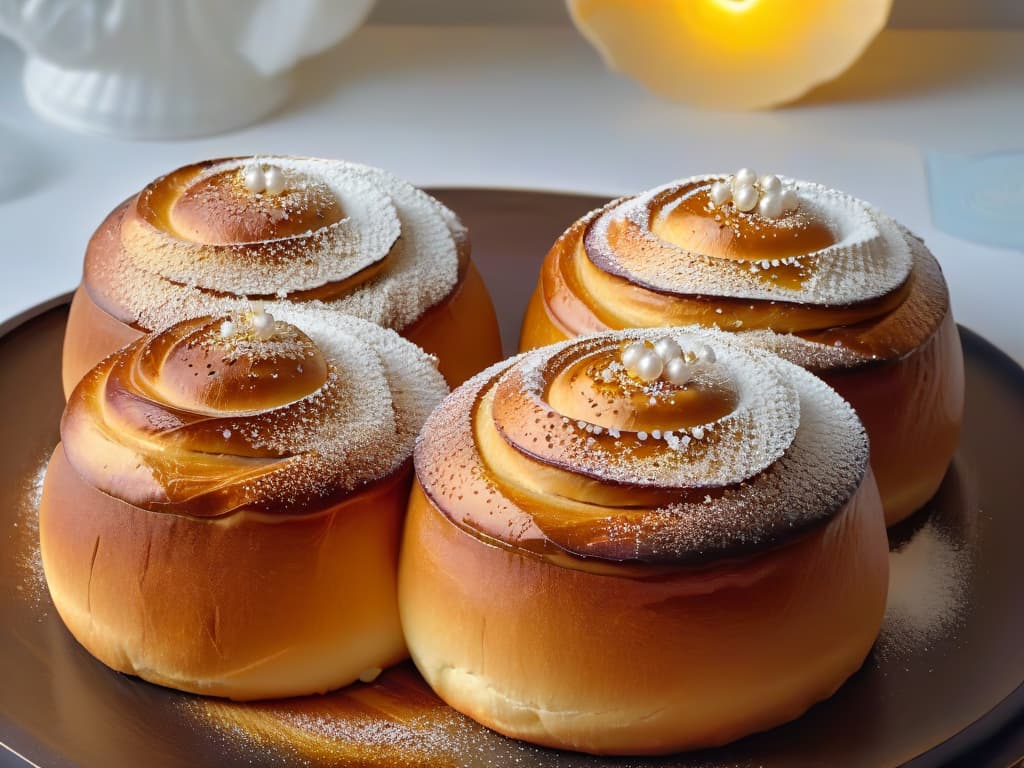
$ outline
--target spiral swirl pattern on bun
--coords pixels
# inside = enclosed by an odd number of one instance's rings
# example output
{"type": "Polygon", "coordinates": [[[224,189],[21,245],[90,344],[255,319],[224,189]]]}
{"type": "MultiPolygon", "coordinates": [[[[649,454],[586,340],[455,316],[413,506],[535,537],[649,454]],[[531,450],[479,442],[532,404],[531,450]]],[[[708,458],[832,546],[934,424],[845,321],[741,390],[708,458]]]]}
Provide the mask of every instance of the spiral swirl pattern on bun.
{"type": "Polygon", "coordinates": [[[766,352],[750,348],[724,332],[690,328],[623,331],[584,337],[526,353],[478,375],[450,395],[427,421],[415,454],[416,476],[400,570],[400,605],[410,651],[424,677],[449,704],[503,733],[550,746],[595,752],[656,753],[717,744],[790,719],[832,692],[859,666],[877,634],[886,598],[887,546],[877,489],[867,465],[867,438],[851,407],[815,376],[766,352]],[[785,625],[766,607],[785,603],[785,625]]]}
{"type": "Polygon", "coordinates": [[[144,327],[164,327],[177,318],[210,308],[211,297],[302,298],[302,293],[313,291],[345,312],[390,327],[401,328],[417,319],[424,309],[443,299],[456,284],[460,249],[468,249],[467,233],[452,212],[428,195],[385,171],[342,161],[309,158],[259,157],[207,162],[184,167],[147,185],[120,224],[119,241],[110,268],[123,276],[111,282],[112,299],[130,310],[144,327]],[[251,192],[244,184],[246,170],[270,165],[281,170],[286,185],[277,195],[251,192]],[[387,263],[383,289],[368,290],[368,282],[387,263]]]}
{"type": "Polygon", "coordinates": [[[272,314],[294,304],[317,304],[403,332],[465,377],[498,358],[497,332],[489,297],[469,259],[470,245],[466,229],[452,212],[431,196],[382,170],[339,160],[270,156],[208,161],[186,166],[156,180],[110,214],[94,236],[87,251],[83,282],[72,311],[65,347],[65,379],[67,391],[98,360],[147,329],[162,328],[182,318],[241,312],[251,300],[264,300],[272,314]],[[475,325],[464,329],[463,312],[480,315],[475,325]],[[456,337],[451,349],[444,344],[444,336],[456,337]]]}
{"type": "Polygon", "coordinates": [[[528,349],[579,335],[613,329],[697,324],[733,332],[820,375],[855,407],[871,437],[874,467],[891,524],[920,507],[936,490],[956,447],[962,411],[963,364],[946,285],[937,263],[923,243],[898,223],[868,203],[820,185],[776,176],[759,177],[745,168],[734,176],[694,176],[610,203],[573,224],[554,245],[546,259],[523,326],[520,348],[528,349]]]}
{"type": "Polygon", "coordinates": [[[73,391],[62,422],[61,439],[47,471],[40,513],[41,552],[53,602],[72,633],[94,655],[112,668],[183,690],[247,699],[307,694],[338,687],[405,657],[395,592],[398,545],[410,474],[410,457],[419,427],[447,390],[433,359],[393,332],[358,319],[298,306],[276,318],[258,305],[246,313],[183,321],[140,339],[101,362],[73,391]]]}
{"type": "Polygon", "coordinates": [[[288,316],[311,329],[310,336],[291,323],[274,319],[268,336],[262,338],[246,321],[203,318],[179,323],[158,334],[146,336],[102,362],[78,385],[69,402],[61,430],[66,453],[75,469],[96,488],[142,508],[206,517],[224,515],[243,508],[305,514],[311,505],[335,498],[396,471],[408,458],[420,426],[445,392],[428,357],[397,337],[350,318],[326,321],[311,312],[295,310],[288,316]]]}
{"type": "Polygon", "coordinates": [[[417,450],[417,473],[427,495],[459,525],[514,546],[620,561],[694,561],[778,542],[840,511],[862,481],[867,461],[867,442],[853,410],[817,379],[772,355],[746,349],[722,334],[691,330],[664,334],[638,330],[599,335],[536,350],[474,379],[455,393],[427,422],[417,450]],[[663,377],[648,382],[630,373],[620,358],[629,344],[651,345],[665,339],[688,351],[713,345],[715,363],[693,360],[686,380],[675,385],[663,377]],[[452,461],[479,469],[448,482],[446,472],[452,461]]]}
{"type": "Polygon", "coordinates": [[[893,221],[864,202],[816,184],[780,179],[779,183],[789,185],[797,202],[791,210],[772,218],[712,202],[708,184],[720,182],[714,177],[667,185],[615,203],[600,212],[583,240],[590,259],[610,273],[625,277],[633,283],[665,293],[824,305],[850,305],[877,298],[899,287],[908,277],[912,262],[910,237],[893,221]]]}

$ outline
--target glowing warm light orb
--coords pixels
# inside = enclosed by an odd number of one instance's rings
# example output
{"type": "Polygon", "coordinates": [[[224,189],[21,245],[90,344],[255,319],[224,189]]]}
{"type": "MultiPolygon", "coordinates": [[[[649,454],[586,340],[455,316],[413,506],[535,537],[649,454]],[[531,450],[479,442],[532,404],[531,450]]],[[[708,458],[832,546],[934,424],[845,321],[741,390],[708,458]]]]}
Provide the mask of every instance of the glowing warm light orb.
{"type": "Polygon", "coordinates": [[[719,108],[766,108],[796,99],[816,85],[837,77],[855,61],[888,20],[892,0],[643,0],[568,0],[568,7],[577,27],[602,55],[608,67],[635,78],[655,92],[670,99],[719,108]]]}

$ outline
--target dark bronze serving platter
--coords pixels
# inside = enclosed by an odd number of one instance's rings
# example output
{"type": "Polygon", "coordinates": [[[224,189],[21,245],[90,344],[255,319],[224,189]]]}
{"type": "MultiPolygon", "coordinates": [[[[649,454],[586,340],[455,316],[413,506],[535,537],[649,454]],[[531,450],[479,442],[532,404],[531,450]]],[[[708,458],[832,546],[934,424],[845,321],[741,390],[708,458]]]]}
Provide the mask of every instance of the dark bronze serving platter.
{"type": "MultiPolygon", "coordinates": [[[[882,637],[863,669],[834,696],[793,723],[718,750],[654,760],[603,759],[537,749],[497,736],[448,709],[429,691],[408,663],[388,672],[372,685],[357,685],[325,697],[241,705],[179,694],[109,671],[78,646],[53,612],[38,563],[34,517],[41,469],[55,442],[62,405],[59,369],[66,296],[0,326],[0,745],[0,765],[79,766],[283,766],[300,765],[585,767],[658,766],[686,768],[957,766],[1008,768],[1024,753],[1024,574],[1019,553],[1024,536],[1021,436],[1024,432],[1024,370],[971,331],[961,330],[967,365],[967,403],[963,439],[955,462],[935,500],[892,534],[892,602],[882,637]]],[[[545,250],[568,222],[604,201],[599,198],[551,193],[466,189],[434,191],[465,218],[473,234],[475,258],[495,297],[507,349],[514,349],[520,318],[545,250]]]]}

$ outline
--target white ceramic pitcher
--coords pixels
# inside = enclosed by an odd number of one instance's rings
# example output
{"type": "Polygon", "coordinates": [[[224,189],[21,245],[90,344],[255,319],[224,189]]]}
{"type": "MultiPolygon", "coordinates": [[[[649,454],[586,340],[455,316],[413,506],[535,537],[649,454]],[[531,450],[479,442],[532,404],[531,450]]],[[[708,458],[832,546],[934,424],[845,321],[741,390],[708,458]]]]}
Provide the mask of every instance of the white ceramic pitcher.
{"type": "Polygon", "coordinates": [[[28,54],[23,78],[26,96],[33,109],[45,118],[74,129],[135,138],[176,138],[221,132],[257,121],[283,103],[288,91],[287,73],[298,60],[326,49],[356,29],[366,17],[376,0],[0,0],[0,32],[14,39],[28,54]]]}

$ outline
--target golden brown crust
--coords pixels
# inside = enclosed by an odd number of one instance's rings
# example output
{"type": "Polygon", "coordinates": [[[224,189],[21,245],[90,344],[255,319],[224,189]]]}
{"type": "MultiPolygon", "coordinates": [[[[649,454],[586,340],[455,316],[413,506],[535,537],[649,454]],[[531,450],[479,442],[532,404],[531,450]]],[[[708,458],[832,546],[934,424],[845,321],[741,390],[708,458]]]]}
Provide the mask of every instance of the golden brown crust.
{"type": "Polygon", "coordinates": [[[429,684],[451,706],[503,734],[551,747],[605,754],[658,754],[718,745],[796,718],[814,703],[830,696],[862,663],[880,628],[887,588],[887,543],[874,481],[869,476],[845,508],[827,524],[787,546],[759,556],[705,568],[563,567],[553,561],[489,543],[455,525],[414,485],[402,550],[399,583],[401,619],[412,657],[429,684]]]}
{"type": "Polygon", "coordinates": [[[449,298],[428,310],[414,323],[401,330],[403,336],[437,358],[440,371],[451,387],[457,386],[488,366],[504,357],[495,309],[482,277],[472,261],[467,262],[459,282],[449,298]]]}
{"type": "MultiPolygon", "coordinates": [[[[922,506],[936,489],[955,450],[963,408],[963,362],[944,278],[936,260],[920,240],[871,207],[864,208],[884,239],[862,266],[879,270],[862,279],[876,288],[885,284],[883,276],[899,274],[885,265],[887,247],[894,247],[909,258],[909,274],[898,287],[858,302],[840,305],[743,295],[742,290],[758,291],[766,278],[798,291],[810,276],[807,258],[792,251],[807,233],[806,227],[765,220],[756,215],[740,215],[709,205],[706,187],[714,178],[708,177],[671,184],[638,197],[615,201],[574,223],[553,246],[544,263],[523,324],[519,349],[526,350],[582,334],[620,328],[696,324],[731,331],[818,374],[842,393],[863,418],[870,437],[873,463],[890,525],[922,506]],[[673,292],[654,287],[626,270],[650,270],[652,262],[667,264],[681,252],[694,262],[686,268],[708,280],[722,277],[721,290],[673,292]],[[693,254],[711,250],[707,265],[693,254]],[[772,248],[758,242],[759,231],[772,248]],[[748,266],[758,271],[743,277],[748,266]],[[650,259],[652,249],[665,251],[650,259]]],[[[827,237],[815,238],[815,247],[830,248],[827,237]]]]}
{"type": "Polygon", "coordinates": [[[143,332],[116,318],[97,305],[83,283],[78,287],[72,298],[62,349],[62,381],[65,397],[69,396],[79,381],[97,364],[114,351],[135,341],[142,336],[143,332]]]}
{"type": "Polygon", "coordinates": [[[729,334],[699,329],[674,329],[671,333],[636,330],[586,337],[522,355],[479,374],[454,392],[429,418],[415,452],[417,474],[427,496],[457,525],[479,537],[561,562],[566,555],[620,562],[673,563],[705,562],[771,548],[825,521],[842,508],[863,479],[868,450],[862,427],[849,407],[815,377],[772,356],[742,347],[729,334]],[[717,356],[712,364],[696,364],[687,384],[643,383],[616,362],[625,344],[654,341],[669,336],[685,349],[711,343],[717,356]]]}
{"type": "Polygon", "coordinates": [[[78,472],[100,490],[147,509],[209,517],[251,507],[291,514],[345,495],[366,483],[390,474],[407,458],[424,419],[447,390],[429,357],[391,332],[353,318],[335,318],[295,311],[291,317],[307,328],[317,341],[292,324],[269,318],[266,337],[257,335],[253,316],[188,320],[142,338],[103,361],[73,391],[62,421],[62,435],[70,461],[78,472]]]}
{"type": "Polygon", "coordinates": [[[183,690],[247,699],[310,694],[350,683],[366,671],[396,663],[404,654],[395,593],[398,541],[408,491],[412,446],[425,418],[447,390],[432,358],[392,331],[355,318],[297,306],[280,319],[255,309],[241,316],[187,320],[141,338],[104,360],[75,387],[62,420],[62,438],[45,477],[40,517],[41,550],[54,605],[74,635],[97,658],[116,669],[183,690]]]}
{"type": "Polygon", "coordinates": [[[406,656],[397,613],[394,578],[409,475],[408,468],[335,504],[289,518],[246,511],[220,520],[150,512],[102,493],[75,473],[60,444],[49,465],[40,508],[40,535],[43,563],[54,606],[74,636],[89,652],[114,669],[157,683],[201,694],[247,699],[320,693],[350,683],[369,668],[390,666],[406,656]]]}
{"type": "Polygon", "coordinates": [[[937,492],[958,446],[964,409],[964,366],[959,334],[951,312],[947,313],[939,329],[915,352],[898,360],[854,369],[825,372],[821,378],[852,404],[865,425],[871,442],[871,461],[883,500],[887,525],[894,525],[918,510],[937,492]]]}
{"type": "MultiPolygon", "coordinates": [[[[327,185],[314,178],[299,181],[294,173],[291,183],[278,195],[254,195],[243,185],[244,170],[232,169],[207,175],[190,185],[182,185],[181,193],[173,197],[163,212],[166,225],[182,239],[204,244],[251,243],[292,238],[339,223],[345,216],[340,202],[327,185]]],[[[154,186],[150,185],[142,194],[138,205],[152,208],[159,204],[153,200],[154,186]]]]}
{"type": "Polygon", "coordinates": [[[113,211],[92,236],[86,255],[79,311],[71,316],[65,343],[65,389],[66,395],[87,370],[138,332],[163,327],[182,318],[242,311],[251,299],[265,300],[271,313],[280,305],[322,303],[328,310],[354,315],[429,340],[455,384],[501,357],[498,327],[487,291],[470,263],[470,239],[456,216],[433,198],[382,171],[342,162],[300,158],[244,158],[203,162],[182,168],[158,179],[113,211]],[[244,187],[244,170],[255,162],[283,167],[287,183],[280,195],[252,194],[244,187]],[[468,314],[475,318],[465,328],[454,323],[468,314]]]}
{"type": "MultiPolygon", "coordinates": [[[[612,217],[618,200],[574,223],[553,246],[542,267],[538,290],[544,301],[549,322],[571,336],[622,328],[698,324],[756,336],[757,340],[792,361],[818,372],[896,359],[912,352],[936,332],[949,308],[948,290],[937,262],[921,242],[903,230],[912,267],[908,279],[886,294],[851,305],[830,305],[739,297],[712,293],[683,295],[654,290],[623,274],[608,272],[601,267],[607,260],[590,247],[595,225],[609,218],[606,227],[619,226],[612,217]]],[[[527,349],[542,345],[544,322],[524,323],[520,347],[527,349]]],[[[616,246],[640,259],[646,252],[632,236],[616,246]]],[[[720,258],[714,264],[723,269],[745,271],[733,258],[720,258]]],[[[635,223],[620,225],[635,231],[635,223]]],[[[784,264],[767,274],[784,270],[784,264]]]]}
{"type": "Polygon", "coordinates": [[[713,746],[789,721],[832,693],[860,666],[879,632],[888,584],[888,549],[880,500],[867,460],[865,433],[849,406],[815,377],[722,331],[684,328],[622,331],[580,338],[524,354],[484,371],[454,392],[431,414],[415,452],[416,475],[400,560],[399,605],[410,653],[427,682],[448,704],[500,733],[550,747],[606,754],[656,754],[713,746]]]}

